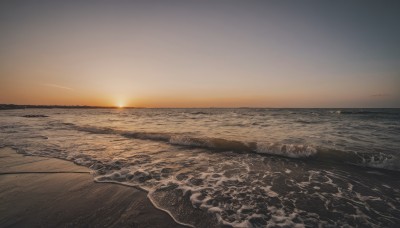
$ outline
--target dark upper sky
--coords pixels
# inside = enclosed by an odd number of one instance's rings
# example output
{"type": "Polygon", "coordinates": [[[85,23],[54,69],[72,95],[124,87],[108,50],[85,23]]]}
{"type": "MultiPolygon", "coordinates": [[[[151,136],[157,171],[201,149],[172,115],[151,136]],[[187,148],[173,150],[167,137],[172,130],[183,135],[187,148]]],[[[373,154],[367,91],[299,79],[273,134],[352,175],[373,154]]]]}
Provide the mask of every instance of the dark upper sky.
{"type": "Polygon", "coordinates": [[[183,106],[187,107],[232,106],[304,107],[400,107],[400,1],[218,1],[150,1],[13,1],[0,1],[0,103],[120,105],[147,106],[183,106]]]}

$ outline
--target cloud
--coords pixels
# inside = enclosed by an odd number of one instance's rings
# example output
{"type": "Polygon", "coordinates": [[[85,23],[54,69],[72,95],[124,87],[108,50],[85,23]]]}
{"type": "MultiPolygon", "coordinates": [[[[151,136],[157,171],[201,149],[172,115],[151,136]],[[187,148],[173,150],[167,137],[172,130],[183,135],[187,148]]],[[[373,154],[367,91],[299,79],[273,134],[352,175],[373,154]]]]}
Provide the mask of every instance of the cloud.
{"type": "Polygon", "coordinates": [[[70,91],[74,90],[73,88],[62,86],[54,84],[46,83],[42,83],[41,85],[49,87],[57,88],[67,90],[72,90],[70,91]]]}

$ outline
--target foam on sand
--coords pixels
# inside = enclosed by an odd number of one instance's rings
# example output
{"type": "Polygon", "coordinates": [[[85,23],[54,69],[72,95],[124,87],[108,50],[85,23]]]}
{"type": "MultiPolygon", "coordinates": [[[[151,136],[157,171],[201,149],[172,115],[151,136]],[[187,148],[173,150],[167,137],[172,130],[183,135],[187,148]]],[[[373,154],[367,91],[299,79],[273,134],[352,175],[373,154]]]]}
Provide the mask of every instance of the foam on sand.
{"type": "Polygon", "coordinates": [[[0,181],[0,204],[4,209],[0,215],[1,226],[32,227],[39,227],[45,225],[51,227],[78,226],[111,226],[126,227],[134,225],[149,227],[180,227],[167,214],[156,209],[146,197],[146,193],[138,190],[118,185],[108,184],[94,184],[92,176],[87,173],[92,171],[84,167],[75,165],[71,162],[33,156],[25,157],[8,148],[1,148],[0,153],[0,173],[15,173],[10,175],[2,175],[0,181]]]}

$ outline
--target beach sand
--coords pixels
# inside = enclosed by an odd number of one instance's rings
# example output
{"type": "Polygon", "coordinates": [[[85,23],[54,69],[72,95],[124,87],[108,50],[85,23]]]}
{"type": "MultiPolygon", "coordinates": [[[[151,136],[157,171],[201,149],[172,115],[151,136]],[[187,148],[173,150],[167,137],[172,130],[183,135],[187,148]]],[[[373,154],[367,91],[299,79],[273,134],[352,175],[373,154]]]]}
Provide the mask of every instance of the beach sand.
{"type": "Polygon", "coordinates": [[[183,227],[178,224],[166,213],[155,208],[146,196],[146,192],[130,187],[115,184],[101,183],[95,183],[89,169],[85,167],[79,166],[67,161],[57,159],[31,156],[23,156],[8,148],[1,148],[0,156],[0,227],[183,227]]]}

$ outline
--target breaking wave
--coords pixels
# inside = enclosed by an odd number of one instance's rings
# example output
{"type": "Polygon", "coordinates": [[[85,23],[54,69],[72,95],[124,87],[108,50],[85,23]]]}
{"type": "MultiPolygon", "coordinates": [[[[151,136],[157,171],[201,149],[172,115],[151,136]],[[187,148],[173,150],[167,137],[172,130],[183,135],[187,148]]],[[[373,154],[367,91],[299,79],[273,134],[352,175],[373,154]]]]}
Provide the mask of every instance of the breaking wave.
{"type": "Polygon", "coordinates": [[[314,161],[320,161],[332,163],[354,165],[396,171],[400,171],[400,159],[396,156],[380,152],[370,153],[350,151],[344,151],[312,145],[277,143],[255,142],[244,142],[236,140],[230,140],[221,138],[205,137],[197,137],[190,134],[176,133],[146,132],[136,132],[89,126],[79,126],[69,123],[64,125],[72,127],[76,130],[97,134],[117,134],[127,138],[159,141],[178,146],[192,147],[197,148],[202,148],[217,152],[228,151],[239,153],[253,153],[276,156],[314,161]]]}

